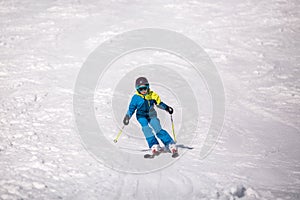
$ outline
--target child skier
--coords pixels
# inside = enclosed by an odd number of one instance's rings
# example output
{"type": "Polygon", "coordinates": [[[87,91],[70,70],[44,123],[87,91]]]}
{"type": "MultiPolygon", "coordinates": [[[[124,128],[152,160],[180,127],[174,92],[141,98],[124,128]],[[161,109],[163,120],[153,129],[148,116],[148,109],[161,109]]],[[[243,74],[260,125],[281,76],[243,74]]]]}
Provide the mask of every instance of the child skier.
{"type": "Polygon", "coordinates": [[[136,81],[135,87],[137,91],[135,95],[132,98],[130,103],[129,108],[123,121],[124,125],[128,125],[130,119],[137,109],[136,117],[141,126],[149,147],[151,150],[153,155],[157,155],[161,152],[161,148],[157,139],[153,133],[150,127],[151,126],[156,134],[157,137],[161,140],[165,147],[169,149],[173,155],[178,152],[175,143],[168,133],[161,127],[159,119],[157,117],[157,113],[154,108],[154,104],[161,109],[166,110],[170,114],[174,113],[172,108],[161,101],[159,95],[154,92],[150,90],[148,80],[144,77],[139,77],[136,81]]]}

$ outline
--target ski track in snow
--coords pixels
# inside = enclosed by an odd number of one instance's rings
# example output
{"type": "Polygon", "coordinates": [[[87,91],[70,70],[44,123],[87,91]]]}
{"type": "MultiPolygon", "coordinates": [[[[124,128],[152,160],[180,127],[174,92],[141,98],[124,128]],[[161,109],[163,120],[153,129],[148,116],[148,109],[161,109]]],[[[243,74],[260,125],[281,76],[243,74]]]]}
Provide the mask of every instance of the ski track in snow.
{"type": "MultiPolygon", "coordinates": [[[[0,2],[0,168],[0,199],[209,199],[300,199],[300,145],[299,107],[300,97],[299,35],[300,25],[299,14],[300,4],[297,0],[251,1],[204,1],[129,1],[125,0],[109,1],[90,0],[86,1],[48,1],[16,0],[0,2]],[[172,165],[156,172],[144,174],[131,174],[117,172],[96,161],[83,147],[74,122],[72,105],[73,89],[80,68],[87,57],[100,43],[119,33],[143,27],[160,27],[181,32],[195,41],[205,49],[218,69],[224,85],[226,98],[226,115],[222,134],[218,143],[209,156],[202,160],[198,156],[207,131],[203,126],[194,142],[194,150],[188,150],[172,165]]],[[[108,137],[113,138],[118,130],[111,121],[110,104],[111,90],[98,92],[96,103],[103,106],[96,111],[98,120],[108,122],[107,129],[114,131],[108,137]]],[[[146,143],[140,140],[134,145],[135,140],[124,134],[118,145],[133,149],[147,149],[146,143]]],[[[169,66],[185,66],[174,59],[169,61],[169,66]]],[[[152,61],[148,57],[141,55],[140,60],[152,61]]],[[[205,128],[209,120],[204,118],[202,122],[205,128]]],[[[130,59],[127,65],[139,63],[130,59]]],[[[116,76],[127,71],[116,71],[116,76]]],[[[182,76],[188,76],[188,72],[184,71],[182,76]]],[[[170,155],[161,155],[158,159],[170,155]]]]}

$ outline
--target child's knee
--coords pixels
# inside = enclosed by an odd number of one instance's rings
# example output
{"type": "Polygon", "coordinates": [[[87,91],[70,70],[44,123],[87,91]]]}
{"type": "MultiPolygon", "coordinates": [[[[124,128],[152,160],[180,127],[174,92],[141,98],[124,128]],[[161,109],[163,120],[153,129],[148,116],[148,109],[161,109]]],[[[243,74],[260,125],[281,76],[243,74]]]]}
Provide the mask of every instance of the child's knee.
{"type": "Polygon", "coordinates": [[[162,129],[161,126],[156,126],[158,127],[153,127],[153,128],[155,132],[155,133],[159,133],[162,129]]]}
{"type": "Polygon", "coordinates": [[[153,136],[152,129],[147,125],[148,126],[144,126],[143,125],[142,130],[146,138],[153,136]]]}
{"type": "Polygon", "coordinates": [[[155,132],[155,133],[159,133],[162,129],[162,128],[159,121],[157,120],[153,120],[152,122],[151,120],[151,125],[155,132]]]}

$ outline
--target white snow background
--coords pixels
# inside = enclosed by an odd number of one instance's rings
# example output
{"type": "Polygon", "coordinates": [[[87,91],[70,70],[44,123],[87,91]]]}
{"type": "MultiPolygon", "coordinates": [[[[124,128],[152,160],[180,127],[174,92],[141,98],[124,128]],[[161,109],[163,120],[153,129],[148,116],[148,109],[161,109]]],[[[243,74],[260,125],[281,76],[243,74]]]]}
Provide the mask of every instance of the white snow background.
{"type": "MultiPolygon", "coordinates": [[[[288,199],[295,200],[300,199],[300,71],[300,19],[300,2],[296,0],[251,0],[247,1],[229,0],[224,1],[218,0],[185,1],[173,0],[134,1],[124,0],[101,1],[91,0],[84,1],[76,0],[57,1],[43,0],[1,0],[0,5],[0,166],[0,199],[173,199],[288,199]],[[74,120],[72,98],[77,75],[82,65],[92,51],[104,41],[119,33],[146,27],[164,28],[182,33],[196,42],[207,52],[217,68],[224,84],[226,100],[226,115],[222,134],[214,150],[204,159],[197,158],[202,145],[195,145],[183,155],[172,165],[152,173],[140,174],[121,173],[109,168],[97,161],[85,150],[78,134],[74,120]]],[[[97,91],[95,102],[100,106],[96,113],[100,121],[111,114],[108,108],[111,90],[97,91]]],[[[122,135],[118,144],[138,149],[147,148],[146,143],[133,144],[128,136],[122,135]]],[[[158,92],[166,103],[170,102],[176,111],[176,101],[168,98],[167,92],[158,92]]],[[[107,125],[112,131],[108,137],[111,141],[118,131],[118,127],[112,123],[107,125]]],[[[149,63],[151,58],[139,54],[139,61],[149,63]]],[[[130,58],[126,60],[128,66],[139,62],[130,58]]],[[[170,58],[173,65],[182,65],[178,60],[170,58]]],[[[158,112],[162,119],[169,120],[164,112],[158,112]]],[[[163,124],[170,133],[170,122],[163,124]]],[[[175,128],[179,126],[179,115],[175,120],[175,128]]],[[[209,120],[204,118],[202,124],[207,124],[209,120]]],[[[204,135],[199,134],[199,141],[203,140],[204,135]]],[[[129,125],[136,124],[134,117],[129,125]]],[[[121,119],[126,113],[119,113],[121,119]]],[[[119,81],[115,78],[111,77],[112,81],[119,81]]]]}

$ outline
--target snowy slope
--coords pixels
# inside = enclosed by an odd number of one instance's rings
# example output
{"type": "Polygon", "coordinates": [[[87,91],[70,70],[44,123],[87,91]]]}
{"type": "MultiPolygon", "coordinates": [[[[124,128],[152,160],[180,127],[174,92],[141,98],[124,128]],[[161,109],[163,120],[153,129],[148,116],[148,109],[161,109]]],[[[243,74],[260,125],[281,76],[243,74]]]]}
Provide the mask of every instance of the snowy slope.
{"type": "MultiPolygon", "coordinates": [[[[300,109],[300,70],[299,45],[300,23],[299,16],[300,4],[297,0],[249,1],[207,1],[157,1],[98,1],[94,0],[80,1],[54,1],[12,0],[0,2],[0,163],[0,199],[240,199],[300,199],[300,125],[299,121],[300,109]],[[195,41],[208,53],[218,70],[224,85],[226,100],[226,113],[222,134],[214,150],[204,159],[200,159],[199,154],[208,129],[211,115],[211,103],[208,97],[208,93],[202,83],[197,87],[202,95],[196,99],[203,103],[199,106],[201,123],[191,151],[179,147],[179,151],[187,151],[171,165],[151,173],[136,174],[119,172],[94,159],[85,149],[78,133],[74,119],[73,108],[73,95],[75,82],[80,69],[87,57],[104,41],[122,32],[145,27],[163,28],[180,32],[195,41]]],[[[123,75],[131,73],[130,67],[160,62],[171,67],[181,67],[181,74],[192,83],[196,81],[188,70],[184,70],[187,64],[169,55],[165,56],[153,51],[134,54],[118,60],[103,80],[119,82],[123,75]],[[121,71],[117,64],[128,66],[121,71]]],[[[97,88],[95,95],[95,112],[99,123],[104,129],[112,132],[105,135],[110,142],[117,133],[124,113],[112,114],[113,85],[107,84],[97,88]]],[[[127,130],[116,145],[119,151],[131,153],[148,148],[133,117],[127,130]]],[[[171,94],[157,83],[153,86],[166,102],[175,107],[175,128],[179,130],[181,118],[181,104],[173,98],[168,98],[171,94]]],[[[163,112],[158,112],[166,130],[171,131],[168,116],[163,112]]],[[[122,103],[127,104],[131,95],[124,92],[119,95],[125,99],[122,103]]],[[[158,159],[167,159],[168,155],[161,155],[158,159]]],[[[133,79],[127,86],[133,88],[133,79]]],[[[126,107],[120,106],[120,110],[126,111],[126,107]]]]}

